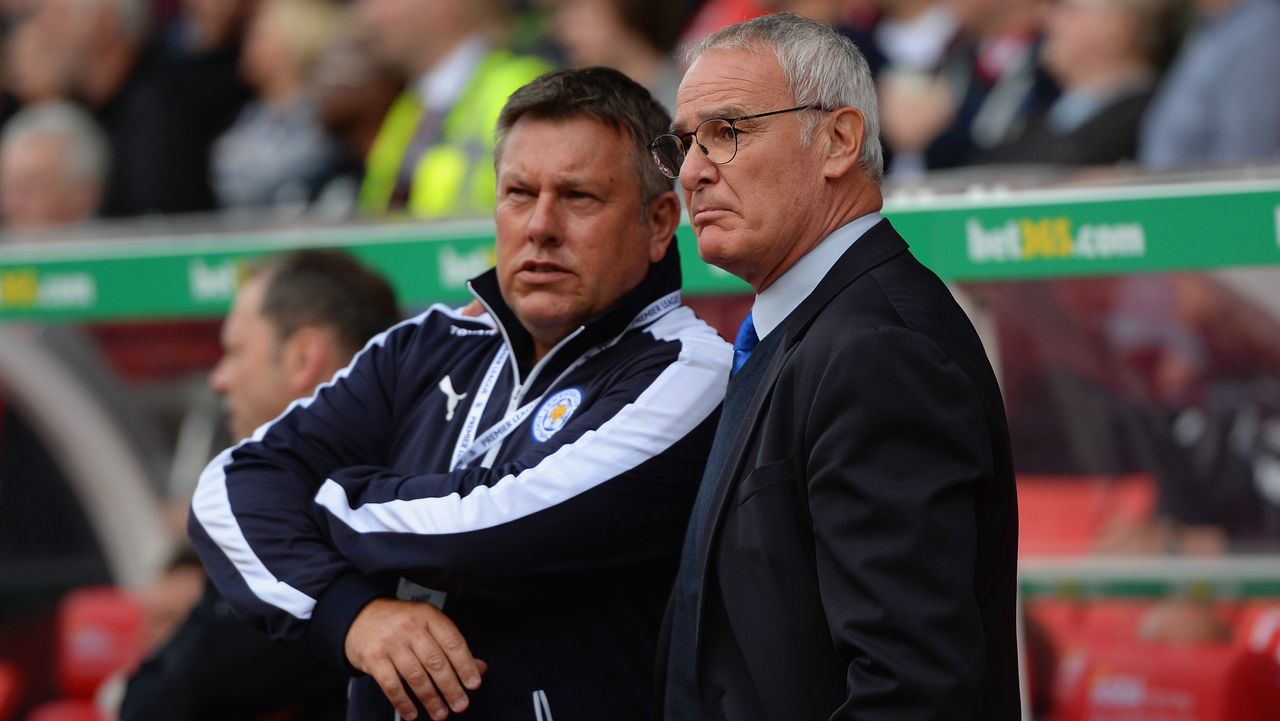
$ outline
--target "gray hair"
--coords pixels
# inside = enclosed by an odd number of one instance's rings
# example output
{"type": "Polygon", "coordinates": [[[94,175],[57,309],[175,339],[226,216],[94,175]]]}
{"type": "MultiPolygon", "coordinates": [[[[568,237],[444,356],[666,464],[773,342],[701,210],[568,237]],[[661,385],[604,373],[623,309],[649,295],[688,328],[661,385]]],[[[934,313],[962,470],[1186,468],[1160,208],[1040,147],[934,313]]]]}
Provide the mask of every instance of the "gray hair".
{"type": "MultiPolygon", "coordinates": [[[[858,165],[877,184],[883,175],[883,157],[880,139],[876,86],[865,58],[855,45],[828,25],[787,13],[776,13],[727,27],[709,36],[689,49],[684,56],[689,65],[707,51],[715,49],[769,50],[775,54],[797,105],[816,105],[827,110],[850,107],[860,110],[864,117],[864,136],[858,165]]],[[[802,113],[802,143],[808,144],[820,119],[816,114],[802,113]]]]}
{"type": "Polygon", "coordinates": [[[105,184],[109,162],[109,145],[104,133],[87,113],[69,102],[55,101],[26,107],[13,116],[5,125],[0,136],[0,148],[6,149],[38,137],[50,137],[58,140],[63,147],[64,171],[74,180],[105,184]]]}

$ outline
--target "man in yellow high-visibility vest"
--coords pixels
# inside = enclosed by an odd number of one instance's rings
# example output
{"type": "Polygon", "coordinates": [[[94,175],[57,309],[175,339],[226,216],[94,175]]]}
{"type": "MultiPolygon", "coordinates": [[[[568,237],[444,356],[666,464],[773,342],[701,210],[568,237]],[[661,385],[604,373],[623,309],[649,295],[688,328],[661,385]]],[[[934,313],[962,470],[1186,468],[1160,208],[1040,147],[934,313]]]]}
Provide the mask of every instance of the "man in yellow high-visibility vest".
{"type": "Polygon", "coordinates": [[[501,0],[361,0],[361,15],[375,35],[379,50],[410,77],[409,85],[389,109],[366,160],[365,176],[358,200],[364,214],[406,213],[425,218],[491,214],[494,204],[493,129],[502,106],[513,91],[551,68],[543,59],[518,55],[500,47],[494,39],[505,18],[501,0]]]}

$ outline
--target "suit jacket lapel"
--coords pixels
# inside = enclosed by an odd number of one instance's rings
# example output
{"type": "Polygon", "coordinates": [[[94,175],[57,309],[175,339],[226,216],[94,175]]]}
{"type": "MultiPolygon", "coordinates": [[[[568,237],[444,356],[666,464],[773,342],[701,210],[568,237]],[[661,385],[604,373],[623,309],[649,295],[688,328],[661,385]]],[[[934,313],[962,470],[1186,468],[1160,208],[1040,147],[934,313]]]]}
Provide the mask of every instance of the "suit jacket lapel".
{"type": "Polygon", "coordinates": [[[846,251],[808,297],[789,315],[784,324],[787,333],[783,342],[783,349],[790,349],[801,339],[818,314],[842,290],[868,271],[895,256],[908,250],[908,245],[886,218],[871,228],[846,251]]]}
{"type": "Polygon", "coordinates": [[[741,423],[734,437],[734,441],[717,478],[715,494],[711,502],[709,520],[704,529],[701,547],[703,555],[702,564],[705,573],[708,544],[714,536],[723,512],[725,500],[731,488],[739,479],[739,472],[745,461],[747,445],[756,427],[760,412],[771,395],[778,375],[785,362],[785,348],[779,347],[773,354],[769,365],[755,390],[750,404],[744,418],[751,421],[741,423]]]}

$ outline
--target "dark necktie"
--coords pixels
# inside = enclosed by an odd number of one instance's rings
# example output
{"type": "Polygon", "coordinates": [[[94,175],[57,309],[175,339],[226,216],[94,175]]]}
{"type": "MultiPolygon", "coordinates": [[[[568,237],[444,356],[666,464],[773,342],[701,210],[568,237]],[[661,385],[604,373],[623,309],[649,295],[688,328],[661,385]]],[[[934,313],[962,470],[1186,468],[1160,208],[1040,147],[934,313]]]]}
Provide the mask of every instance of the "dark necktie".
{"type": "Polygon", "coordinates": [[[775,329],[761,342],[756,333],[752,316],[748,314],[734,343],[734,371],[745,365],[747,357],[755,351],[758,364],[736,375],[729,384],[714,441],[708,455],[706,468],[694,504],[673,591],[671,629],[664,708],[664,721],[706,721],[702,709],[697,677],[696,640],[701,589],[701,576],[706,554],[702,545],[708,525],[713,523],[714,500],[722,473],[742,424],[747,421],[753,397],[780,345],[782,329],[775,329]]]}
{"type": "Polygon", "coordinates": [[[731,375],[736,375],[748,359],[756,346],[760,342],[754,325],[752,313],[750,311],[744,319],[738,331],[733,348],[734,352],[731,375]]]}

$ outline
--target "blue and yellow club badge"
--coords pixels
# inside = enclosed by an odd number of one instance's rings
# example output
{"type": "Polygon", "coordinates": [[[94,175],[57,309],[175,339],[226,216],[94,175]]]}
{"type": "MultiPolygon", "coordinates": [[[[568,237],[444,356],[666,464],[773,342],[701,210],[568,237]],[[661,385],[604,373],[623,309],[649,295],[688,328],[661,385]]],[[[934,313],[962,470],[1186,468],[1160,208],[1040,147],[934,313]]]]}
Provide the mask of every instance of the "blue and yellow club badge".
{"type": "Polygon", "coordinates": [[[580,389],[575,387],[562,390],[549,397],[538,409],[534,417],[531,429],[533,437],[540,442],[546,441],[563,427],[582,402],[582,393],[580,389]]]}

